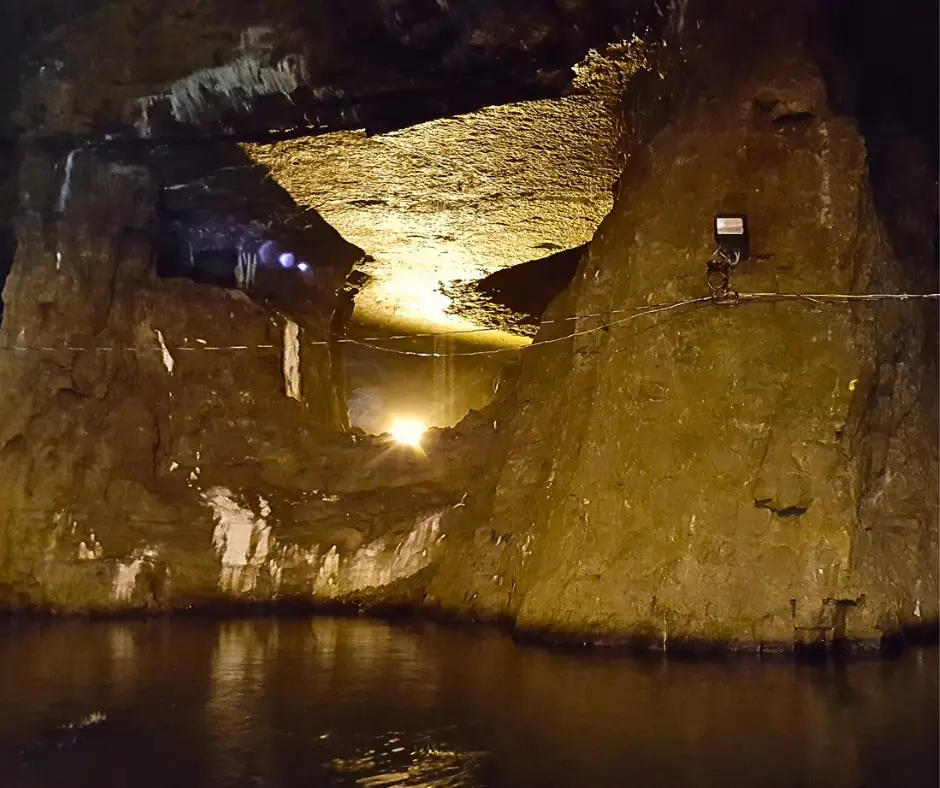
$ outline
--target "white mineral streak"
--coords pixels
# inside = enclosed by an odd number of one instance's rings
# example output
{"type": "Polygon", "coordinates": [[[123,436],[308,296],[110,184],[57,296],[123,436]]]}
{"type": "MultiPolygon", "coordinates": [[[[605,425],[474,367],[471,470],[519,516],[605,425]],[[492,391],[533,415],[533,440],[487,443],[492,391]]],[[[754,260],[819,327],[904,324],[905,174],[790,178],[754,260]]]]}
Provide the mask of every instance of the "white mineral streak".
{"type": "Polygon", "coordinates": [[[681,36],[685,26],[685,19],[688,2],[688,0],[672,0],[670,11],[670,23],[675,33],[681,36]]]}
{"type": "Polygon", "coordinates": [[[272,511],[268,502],[260,497],[260,516],[235,501],[231,491],[222,487],[214,487],[203,494],[203,499],[212,510],[216,524],[213,534],[213,545],[221,560],[220,589],[233,594],[249,593],[255,590],[262,569],[266,572],[275,591],[279,589],[285,568],[292,575],[308,576],[313,597],[333,599],[371,588],[381,587],[412,576],[429,565],[437,555],[441,538],[440,525],[443,510],[421,518],[402,540],[382,536],[348,556],[341,555],[336,544],[325,550],[316,545],[305,547],[277,542],[266,519],[272,511]]]}
{"type": "Polygon", "coordinates": [[[172,375],[175,364],[175,362],[165,343],[163,334],[160,330],[156,330],[155,333],[160,346],[163,362],[168,373],[172,375]]]}
{"type": "Polygon", "coordinates": [[[335,597],[370,588],[381,587],[412,576],[429,565],[436,556],[440,536],[440,522],[444,511],[439,511],[419,521],[402,542],[396,545],[386,537],[380,538],[361,548],[348,558],[342,558],[334,545],[325,555],[314,583],[314,591],[317,596],[335,597]]]}
{"type": "Polygon", "coordinates": [[[132,599],[136,586],[137,579],[142,567],[156,557],[157,553],[151,547],[146,549],[136,550],[131,556],[131,560],[126,563],[119,564],[113,582],[113,598],[117,601],[126,602],[132,599]]]}
{"type": "MultiPolygon", "coordinates": [[[[232,491],[222,487],[213,487],[202,495],[212,510],[216,521],[212,542],[222,563],[219,585],[222,590],[238,594],[251,592],[255,588],[260,569],[265,565],[272,547],[271,528],[264,517],[256,517],[251,510],[241,506],[234,501],[232,491]]],[[[262,509],[270,511],[265,502],[262,509]]]]}
{"type": "Polygon", "coordinates": [[[68,155],[66,161],[64,177],[57,204],[57,211],[62,214],[65,211],[70,194],[73,169],[75,157],[77,150],[72,150],[68,155]]]}
{"type": "Polygon", "coordinates": [[[78,560],[82,561],[95,560],[100,558],[103,552],[102,546],[94,538],[93,533],[90,542],[91,546],[89,547],[84,540],[80,542],[78,548],[78,560]]]}
{"type": "Polygon", "coordinates": [[[151,136],[151,132],[149,112],[151,107],[158,101],[159,96],[145,96],[137,101],[140,112],[139,118],[135,121],[135,126],[141,136],[146,138],[151,136]]]}
{"type": "Polygon", "coordinates": [[[258,255],[251,252],[239,251],[235,271],[236,282],[239,289],[246,291],[251,290],[254,284],[258,263],[258,255]]]}
{"type": "Polygon", "coordinates": [[[341,561],[336,545],[335,545],[324,555],[323,560],[314,583],[314,593],[319,596],[335,596],[339,593],[337,587],[341,561]]]}
{"type": "Polygon", "coordinates": [[[299,337],[299,328],[297,324],[289,320],[284,324],[283,353],[283,372],[285,383],[285,390],[286,396],[299,401],[301,397],[300,348],[299,337]]]}

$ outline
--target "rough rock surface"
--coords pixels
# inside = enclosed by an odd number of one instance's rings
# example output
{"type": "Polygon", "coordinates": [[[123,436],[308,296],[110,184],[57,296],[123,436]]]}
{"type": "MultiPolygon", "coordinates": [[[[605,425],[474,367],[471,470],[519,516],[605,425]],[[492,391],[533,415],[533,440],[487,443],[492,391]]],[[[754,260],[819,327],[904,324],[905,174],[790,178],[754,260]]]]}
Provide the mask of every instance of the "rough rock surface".
{"type": "Polygon", "coordinates": [[[279,0],[251,3],[204,0],[176,3],[129,0],[81,6],[67,23],[43,33],[24,53],[17,124],[30,135],[68,145],[89,138],[115,145],[137,137],[155,144],[169,140],[219,138],[268,141],[253,153],[302,206],[315,209],[370,256],[364,270],[371,277],[356,301],[356,319],[402,329],[473,328],[445,312],[451,301],[438,292],[439,282],[482,277],[500,268],[586,242],[611,204],[610,188],[618,171],[618,91],[639,57],[627,46],[607,44],[644,31],[639,10],[660,24],[652,2],[601,4],[523,0],[433,2],[401,0],[349,4],[279,0]],[[590,47],[603,46],[609,56],[600,58],[590,47]]]}
{"type": "Polygon", "coordinates": [[[348,240],[367,251],[371,259],[362,268],[371,277],[355,300],[358,321],[420,331],[468,328],[475,325],[447,312],[452,300],[440,291],[455,280],[479,279],[523,261],[532,260],[587,243],[613,203],[613,187],[621,168],[620,97],[625,83],[644,63],[643,43],[638,41],[593,53],[578,68],[569,96],[486,108],[464,116],[436,120],[387,134],[370,136],[360,130],[244,147],[251,160],[263,165],[299,205],[315,209],[348,240]]]}
{"type": "Polygon", "coordinates": [[[6,305],[0,342],[0,605],[13,609],[102,610],[178,607],[227,599],[330,598],[407,579],[428,564],[438,545],[440,513],[463,496],[454,468],[470,462],[450,436],[432,435],[436,463],[382,442],[340,434],[329,346],[320,345],[239,291],[156,277],[149,227],[157,201],[153,174],[146,168],[89,152],[74,165],[68,193],[60,191],[50,159],[37,154],[23,162],[23,186],[31,201],[21,218],[16,264],[3,292],[6,305]]]}
{"type": "Polygon", "coordinates": [[[829,112],[823,81],[798,32],[742,20],[687,40],[688,64],[673,73],[682,86],[666,124],[653,125],[638,84],[639,130],[622,183],[621,198],[594,238],[571,289],[554,304],[548,316],[600,315],[546,326],[524,358],[518,388],[499,416],[500,456],[490,485],[463,509],[464,553],[443,566],[430,592],[445,607],[512,619],[520,629],[579,640],[632,641],[663,648],[685,642],[769,648],[842,640],[869,643],[906,625],[937,620],[937,527],[936,367],[925,341],[925,308],[905,303],[839,305],[770,299],[636,317],[614,310],[702,297],[715,213],[744,211],[750,218],[752,249],[773,256],[740,264],[732,282],[741,292],[855,293],[900,291],[909,284],[881,234],[868,189],[864,143],[852,121],[829,112]],[[739,53],[733,63],[714,55],[719,48],[739,53]]]}
{"type": "Polygon", "coordinates": [[[443,3],[414,0],[377,0],[353,4],[324,0],[313,1],[143,0],[26,3],[10,2],[12,23],[1,33],[13,48],[33,36],[22,56],[19,125],[41,135],[100,135],[103,128],[116,134],[156,138],[280,132],[307,134],[342,129],[390,130],[491,104],[557,95],[570,81],[570,66],[586,55],[590,47],[618,40],[642,28],[640,10],[660,21],[653,3],[542,2],[538,0],[453,0],[443,3]]]}
{"type": "MultiPolygon", "coordinates": [[[[753,249],[773,257],[741,263],[732,284],[743,292],[863,293],[926,289],[886,242],[869,190],[865,145],[852,119],[834,113],[796,5],[718,3],[723,24],[705,25],[712,4],[676,3],[670,24],[679,41],[627,87],[625,168],[613,210],[597,231],[570,287],[551,305],[535,346],[523,352],[516,379],[500,381],[500,401],[451,430],[431,433],[423,456],[338,430],[342,411],[331,346],[315,342],[342,310],[334,289],[325,287],[296,332],[287,318],[240,292],[158,277],[152,231],[160,197],[148,157],[123,159],[104,145],[70,158],[38,147],[23,149],[16,263],[5,288],[0,363],[0,608],[68,611],[162,609],[231,600],[400,602],[513,621],[522,630],[578,640],[629,641],[664,649],[684,642],[767,649],[839,641],[870,643],[907,625],[938,621],[936,305],[760,299],[637,316],[634,306],[702,297],[714,213],[740,210],[750,216],[753,249]]],[[[190,135],[288,128],[293,40],[249,34],[271,9],[238,5],[232,13],[209,1],[176,6],[155,47],[165,62],[116,50],[76,77],[73,68],[92,51],[97,29],[146,29],[156,9],[131,3],[90,4],[79,31],[62,32],[63,66],[54,64],[55,35],[27,66],[22,123],[39,136],[101,131],[129,108],[153,110],[136,133],[190,135]],[[230,91],[232,74],[253,79],[251,90],[230,91]],[[264,102],[257,86],[274,86],[275,105],[264,102]]],[[[585,36],[519,35],[538,30],[539,4],[519,2],[505,15],[459,3],[457,28],[383,12],[409,3],[375,4],[375,17],[410,49],[456,28],[457,51],[481,42],[489,70],[469,94],[493,76],[502,38],[565,52],[546,61],[571,63],[585,36]]],[[[424,96],[473,70],[471,57],[414,88],[424,96]]],[[[541,84],[537,58],[525,58],[505,93],[541,84]]],[[[349,81],[374,98],[351,74],[382,74],[387,50],[379,46],[375,59],[352,63],[349,81]]],[[[359,126],[358,101],[334,106],[330,129],[359,126]]],[[[300,113],[333,101],[297,88],[290,96],[300,113]]],[[[420,72],[441,50],[431,43],[397,78],[420,72]]],[[[300,19],[286,2],[283,18],[305,28],[323,7],[300,19]]],[[[431,102],[421,112],[441,116],[455,107],[431,102]]],[[[392,78],[378,93],[387,101],[403,83],[392,78]]],[[[585,13],[585,3],[565,3],[567,18],[585,13]]]]}

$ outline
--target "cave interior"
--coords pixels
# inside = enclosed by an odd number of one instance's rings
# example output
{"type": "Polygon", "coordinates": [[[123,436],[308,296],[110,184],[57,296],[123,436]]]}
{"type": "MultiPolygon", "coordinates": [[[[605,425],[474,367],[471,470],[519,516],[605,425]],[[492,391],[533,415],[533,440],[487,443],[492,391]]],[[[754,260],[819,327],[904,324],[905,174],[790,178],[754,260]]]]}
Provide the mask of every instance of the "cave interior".
{"type": "Polygon", "coordinates": [[[704,1],[377,0],[368,3],[109,0],[6,2],[0,16],[0,278],[4,283],[0,353],[0,609],[62,611],[160,611],[198,605],[272,602],[418,608],[478,620],[498,620],[554,638],[649,645],[715,643],[743,648],[875,643],[937,624],[937,301],[747,301],[747,292],[934,294],[938,291],[937,4],[920,0],[800,3],[704,1]],[[754,255],[732,267],[730,294],[715,300],[706,280],[715,214],[746,213],[754,255]],[[765,584],[748,577],[755,561],[769,573],[765,584]]]}

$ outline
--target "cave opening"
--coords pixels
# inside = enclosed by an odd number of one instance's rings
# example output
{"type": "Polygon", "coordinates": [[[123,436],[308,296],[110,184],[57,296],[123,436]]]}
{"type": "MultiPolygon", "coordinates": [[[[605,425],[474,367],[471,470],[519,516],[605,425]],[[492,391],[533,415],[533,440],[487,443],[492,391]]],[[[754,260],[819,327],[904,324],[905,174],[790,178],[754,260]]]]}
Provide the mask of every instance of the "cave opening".
{"type": "MultiPolygon", "coordinates": [[[[447,323],[430,332],[399,333],[353,320],[348,327],[349,338],[344,346],[349,417],[350,425],[369,434],[387,434],[400,419],[414,420],[428,428],[453,427],[470,412],[482,410],[499,396],[501,379],[519,363],[520,355],[535,336],[546,309],[570,285],[586,245],[508,267],[477,280],[441,282],[438,291],[447,301],[445,316],[471,328],[448,328],[447,323]]],[[[542,247],[552,252],[555,244],[542,247]]],[[[357,281],[361,287],[369,277],[357,281]]]]}
{"type": "MultiPolygon", "coordinates": [[[[444,335],[426,338],[416,337],[390,341],[378,336],[360,344],[346,344],[345,349],[349,420],[350,426],[369,434],[378,435],[392,432],[396,423],[405,420],[417,421],[427,429],[453,427],[470,412],[483,410],[496,396],[500,377],[506,367],[518,361],[518,351],[489,347],[483,344],[458,343],[444,335]]],[[[362,329],[352,326],[353,336],[362,329]]]]}

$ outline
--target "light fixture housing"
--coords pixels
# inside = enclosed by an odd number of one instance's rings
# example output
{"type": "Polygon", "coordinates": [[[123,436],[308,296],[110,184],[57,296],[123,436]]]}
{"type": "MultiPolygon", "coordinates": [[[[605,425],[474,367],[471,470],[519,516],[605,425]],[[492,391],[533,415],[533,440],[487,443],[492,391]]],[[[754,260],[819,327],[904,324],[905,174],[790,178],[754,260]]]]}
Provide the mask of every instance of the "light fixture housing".
{"type": "Polygon", "coordinates": [[[743,214],[719,214],[714,217],[714,227],[715,241],[718,247],[728,252],[730,256],[735,257],[739,260],[746,260],[749,255],[749,237],[747,216],[743,214]]]}

